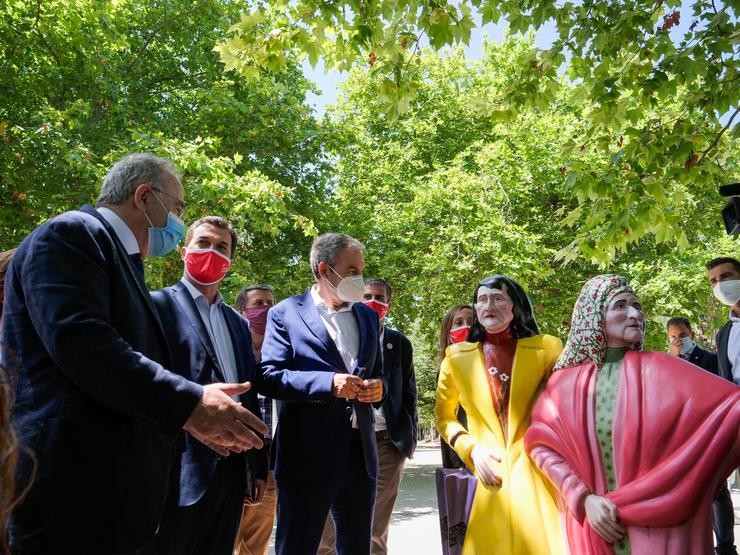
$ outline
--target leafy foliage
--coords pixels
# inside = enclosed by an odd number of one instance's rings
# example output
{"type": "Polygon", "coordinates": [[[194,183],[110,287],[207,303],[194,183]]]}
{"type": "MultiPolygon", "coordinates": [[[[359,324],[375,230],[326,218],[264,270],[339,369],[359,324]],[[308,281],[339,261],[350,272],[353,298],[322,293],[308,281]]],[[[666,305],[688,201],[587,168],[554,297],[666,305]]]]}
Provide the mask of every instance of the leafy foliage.
{"type": "MultiPolygon", "coordinates": [[[[236,4],[214,0],[164,2],[157,0],[108,2],[55,0],[43,3],[19,0],[0,7],[0,68],[5,77],[0,84],[0,225],[0,249],[13,247],[34,227],[52,215],[94,200],[102,177],[113,162],[131,151],[152,151],[172,159],[185,170],[189,220],[212,213],[228,216],[237,226],[243,241],[229,286],[236,288],[248,281],[275,281],[281,284],[303,268],[295,250],[306,251],[326,197],[327,162],[321,148],[331,134],[330,127],[320,126],[304,103],[306,91],[312,89],[291,60],[280,74],[260,76],[248,83],[242,77],[225,75],[213,46],[239,16],[236,4]]],[[[180,278],[181,264],[176,254],[163,261],[150,261],[151,286],[162,286],[180,278]]]]}
{"type": "Polygon", "coordinates": [[[475,101],[481,111],[495,122],[515,120],[528,110],[539,109],[547,116],[565,86],[579,110],[582,123],[562,145],[565,186],[577,205],[558,214],[563,221],[577,230],[572,242],[559,251],[557,258],[570,261],[580,256],[602,267],[645,237],[687,248],[689,237],[678,224],[676,206],[691,200],[693,189],[710,190],[732,178],[732,168],[736,167],[738,100],[738,6],[732,2],[695,0],[682,6],[680,0],[587,0],[580,2],[497,0],[385,0],[330,2],[276,0],[253,8],[231,30],[231,36],[218,47],[226,67],[256,76],[259,69],[280,69],[289,52],[297,52],[316,64],[320,58],[327,67],[342,70],[365,66],[379,83],[371,102],[379,104],[390,121],[408,112],[424,85],[418,67],[420,49],[426,43],[432,50],[468,43],[476,23],[507,21],[511,33],[522,33],[548,25],[554,26],[555,40],[546,50],[532,45],[512,58],[507,82],[475,101]],[[681,19],[692,21],[683,34],[677,37],[681,19]],[[594,166],[589,153],[596,153],[600,163],[594,166]]]}
{"type": "MultiPolygon", "coordinates": [[[[369,271],[389,280],[395,289],[389,321],[411,336],[414,346],[423,422],[430,424],[437,368],[436,351],[440,320],[449,305],[468,302],[479,279],[502,272],[516,278],[530,294],[541,330],[566,340],[572,307],[583,282],[604,270],[628,276],[638,291],[648,316],[647,344],[650,349],[666,350],[664,324],[669,317],[683,314],[694,322],[704,344],[711,344],[714,327],[726,315],[711,299],[703,265],[710,256],[733,252],[733,240],[724,238],[718,216],[722,202],[698,188],[687,186],[687,199],[674,207],[676,222],[686,222],[687,247],[682,250],[644,238],[621,253],[614,251],[611,262],[603,268],[578,257],[565,266],[555,258],[557,251],[577,238],[578,231],[561,222],[556,214],[578,209],[566,168],[576,157],[585,171],[596,173],[611,161],[597,149],[570,154],[561,147],[569,137],[584,132],[583,112],[594,108],[590,102],[576,101],[570,86],[557,91],[549,108],[522,111],[515,119],[480,118],[479,106],[508,83],[517,70],[516,60],[531,48],[527,40],[511,38],[501,44],[486,44],[482,61],[471,64],[459,49],[442,55],[423,53],[417,66],[420,88],[408,112],[398,119],[379,118],[373,100],[380,85],[365,71],[353,70],[345,84],[342,98],[330,115],[346,134],[337,151],[335,224],[367,242],[369,271]]],[[[641,221],[650,224],[652,215],[641,215],[641,221]]]]}

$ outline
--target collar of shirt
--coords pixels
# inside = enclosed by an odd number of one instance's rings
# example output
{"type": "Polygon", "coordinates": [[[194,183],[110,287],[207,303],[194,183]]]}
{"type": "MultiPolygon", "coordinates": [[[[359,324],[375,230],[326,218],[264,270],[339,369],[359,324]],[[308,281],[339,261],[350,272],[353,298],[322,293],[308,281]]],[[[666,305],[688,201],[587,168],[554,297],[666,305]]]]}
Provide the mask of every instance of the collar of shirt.
{"type": "Polygon", "coordinates": [[[730,312],[729,316],[729,320],[733,322],[733,326],[736,323],[740,322],[740,316],[735,314],[733,309],[731,309],[730,312]]]}
{"type": "Polygon", "coordinates": [[[328,314],[332,314],[344,312],[351,311],[352,307],[352,303],[346,303],[341,307],[337,310],[331,309],[319,294],[317,285],[315,283],[311,288],[310,293],[313,301],[319,311],[328,314]]]}
{"type": "MultiPolygon", "coordinates": [[[[206,304],[210,304],[203,294],[191,283],[185,278],[182,278],[181,281],[185,286],[191,295],[194,301],[197,302],[202,298],[201,302],[205,302],[206,304]]],[[[222,303],[223,299],[219,291],[213,304],[218,305],[222,303]]]]}
{"type": "Polygon", "coordinates": [[[131,255],[140,253],[139,246],[133,233],[126,222],[112,210],[106,207],[100,207],[96,209],[100,214],[111,226],[119,239],[126,250],[127,254],[131,255]]]}

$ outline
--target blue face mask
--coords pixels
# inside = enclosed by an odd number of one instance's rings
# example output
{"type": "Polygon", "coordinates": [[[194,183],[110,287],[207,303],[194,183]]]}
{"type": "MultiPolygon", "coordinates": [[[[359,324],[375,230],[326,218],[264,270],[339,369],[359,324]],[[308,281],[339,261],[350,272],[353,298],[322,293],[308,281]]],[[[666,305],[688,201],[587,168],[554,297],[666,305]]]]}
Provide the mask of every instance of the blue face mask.
{"type": "Polygon", "coordinates": [[[167,210],[167,224],[163,227],[155,227],[147,214],[145,214],[151,226],[148,231],[148,256],[163,256],[173,251],[182,238],[186,229],[186,227],[182,220],[166,208],[153,190],[152,193],[166,212],[167,210]]]}

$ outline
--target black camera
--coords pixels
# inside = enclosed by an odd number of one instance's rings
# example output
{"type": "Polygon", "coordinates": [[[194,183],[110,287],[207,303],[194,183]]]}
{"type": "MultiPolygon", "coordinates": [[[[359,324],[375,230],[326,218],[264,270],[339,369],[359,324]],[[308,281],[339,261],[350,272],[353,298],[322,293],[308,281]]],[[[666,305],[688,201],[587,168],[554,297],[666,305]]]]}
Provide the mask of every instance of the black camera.
{"type": "Polygon", "coordinates": [[[728,235],[735,235],[740,234],[740,196],[740,183],[734,183],[719,187],[719,192],[721,196],[728,197],[732,197],[725,206],[722,211],[722,216],[726,230],[728,235]]]}

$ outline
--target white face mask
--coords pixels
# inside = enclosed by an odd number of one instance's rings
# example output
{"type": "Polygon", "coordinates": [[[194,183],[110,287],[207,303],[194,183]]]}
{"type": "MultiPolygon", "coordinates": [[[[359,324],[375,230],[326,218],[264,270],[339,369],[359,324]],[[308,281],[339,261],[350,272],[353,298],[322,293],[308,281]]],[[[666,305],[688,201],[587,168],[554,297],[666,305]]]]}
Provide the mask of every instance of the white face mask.
{"type": "Polygon", "coordinates": [[[723,281],[717,282],[713,290],[714,295],[722,304],[732,307],[740,301],[740,280],[727,280],[723,281]]]}
{"type": "Polygon", "coordinates": [[[343,277],[328,264],[327,265],[337,276],[341,278],[339,284],[335,287],[329,280],[329,284],[334,287],[340,300],[349,303],[359,302],[363,300],[364,288],[364,281],[362,275],[350,276],[343,277]]]}

